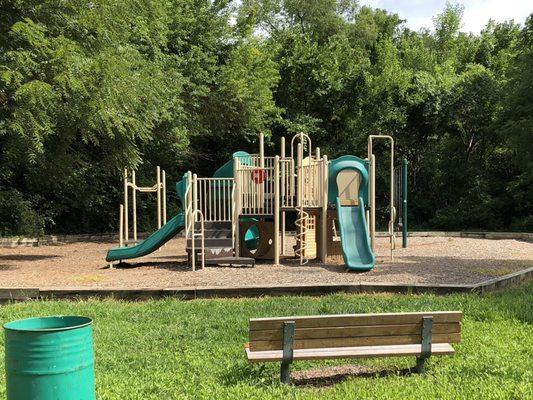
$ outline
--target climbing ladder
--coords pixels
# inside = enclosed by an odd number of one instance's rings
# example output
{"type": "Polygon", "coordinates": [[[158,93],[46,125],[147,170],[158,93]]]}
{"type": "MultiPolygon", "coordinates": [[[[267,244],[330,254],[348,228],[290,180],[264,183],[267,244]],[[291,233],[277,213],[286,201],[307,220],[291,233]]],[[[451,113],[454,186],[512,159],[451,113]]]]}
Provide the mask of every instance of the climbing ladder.
{"type": "Polygon", "coordinates": [[[295,254],[299,259],[301,265],[306,264],[311,257],[316,257],[319,252],[324,258],[325,248],[325,239],[322,237],[323,246],[319,249],[316,248],[316,234],[317,226],[316,213],[310,214],[310,210],[322,210],[321,218],[323,221],[321,229],[325,232],[327,201],[327,157],[321,157],[319,148],[315,148],[315,153],[313,154],[311,140],[308,135],[302,133],[294,136],[291,142],[291,159],[294,154],[294,145],[297,140],[297,161],[295,177],[297,183],[296,202],[295,207],[298,212],[298,216],[295,222],[297,228],[295,254]],[[308,155],[304,159],[304,148],[307,147],[308,155]]]}

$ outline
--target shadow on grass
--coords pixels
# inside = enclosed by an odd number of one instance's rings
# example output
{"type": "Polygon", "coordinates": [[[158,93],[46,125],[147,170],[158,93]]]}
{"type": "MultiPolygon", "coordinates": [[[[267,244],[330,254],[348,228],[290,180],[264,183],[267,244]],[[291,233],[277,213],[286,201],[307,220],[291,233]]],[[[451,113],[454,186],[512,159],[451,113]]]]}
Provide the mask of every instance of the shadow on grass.
{"type": "MultiPolygon", "coordinates": [[[[381,378],[389,376],[409,376],[414,373],[412,369],[407,368],[403,369],[392,368],[379,369],[372,367],[360,365],[340,365],[293,372],[291,376],[291,384],[298,387],[311,387],[320,388],[329,387],[345,381],[350,378],[381,378]]],[[[279,374],[272,375],[270,369],[264,364],[237,363],[220,377],[222,382],[225,386],[232,386],[247,381],[255,385],[259,384],[268,386],[279,382],[279,374]]],[[[279,362],[276,368],[279,371],[279,362]]]]}
{"type": "Polygon", "coordinates": [[[408,376],[412,374],[412,370],[408,368],[404,369],[396,369],[392,368],[382,369],[378,369],[371,367],[359,365],[345,365],[343,366],[328,367],[312,370],[295,372],[292,376],[292,384],[296,386],[315,387],[320,388],[332,386],[342,382],[350,378],[381,378],[389,376],[408,376]]]}

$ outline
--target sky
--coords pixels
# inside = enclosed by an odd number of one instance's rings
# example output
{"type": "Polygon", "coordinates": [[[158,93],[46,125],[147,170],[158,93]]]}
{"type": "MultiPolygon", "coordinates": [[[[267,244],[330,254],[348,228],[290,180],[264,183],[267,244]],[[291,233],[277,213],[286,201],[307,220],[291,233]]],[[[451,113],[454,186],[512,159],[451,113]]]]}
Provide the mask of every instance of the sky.
{"type": "MultiPolygon", "coordinates": [[[[452,4],[462,4],[464,7],[464,12],[461,31],[468,32],[479,33],[489,20],[491,18],[499,22],[512,19],[518,23],[523,24],[528,15],[533,12],[533,0],[453,0],[452,4]]],[[[416,31],[424,27],[429,28],[433,28],[433,24],[432,17],[440,13],[445,6],[447,0],[359,0],[359,5],[368,5],[375,8],[381,8],[391,12],[397,13],[401,18],[406,20],[406,25],[411,29],[416,31]]]]}

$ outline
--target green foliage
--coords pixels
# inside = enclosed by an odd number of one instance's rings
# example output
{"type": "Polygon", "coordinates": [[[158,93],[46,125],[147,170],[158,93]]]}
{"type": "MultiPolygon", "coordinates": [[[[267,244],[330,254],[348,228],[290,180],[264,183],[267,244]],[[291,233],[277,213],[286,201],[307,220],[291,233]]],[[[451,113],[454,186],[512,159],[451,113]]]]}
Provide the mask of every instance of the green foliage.
{"type": "Polygon", "coordinates": [[[517,201],[515,208],[517,212],[513,219],[513,227],[532,230],[533,224],[533,100],[531,95],[533,88],[533,14],[527,20],[518,42],[518,50],[511,62],[511,70],[508,85],[508,94],[507,101],[504,106],[503,128],[502,132],[514,155],[512,163],[518,176],[516,180],[508,183],[508,190],[517,201]],[[522,220],[522,216],[527,217],[522,220]]]}
{"type": "Polygon", "coordinates": [[[6,191],[0,191],[0,219],[2,222],[2,232],[0,232],[1,236],[7,236],[24,235],[32,237],[38,237],[42,235],[44,231],[44,218],[35,212],[30,202],[24,198],[22,194],[15,190],[8,190],[6,191]]]}
{"type": "MultiPolygon", "coordinates": [[[[265,132],[271,144],[278,143],[280,136],[305,131],[313,136],[313,142],[332,158],[345,154],[365,155],[367,135],[378,133],[394,135],[400,156],[410,161],[410,226],[444,229],[533,229],[533,172],[531,138],[533,107],[531,96],[533,51],[531,16],[523,29],[513,22],[489,22],[479,35],[460,33],[463,7],[449,3],[434,19],[434,30],[409,31],[397,15],[364,6],[352,0],[245,0],[241,2],[198,0],[138,0],[81,2],[77,0],[3,0],[0,15],[0,186],[12,202],[20,198],[20,210],[47,232],[107,231],[116,227],[121,171],[125,166],[137,168],[139,179],[151,182],[156,164],[166,169],[170,183],[177,180],[187,168],[207,177],[236,150],[255,150],[258,131],[265,132]]],[[[31,230],[3,218],[0,223],[1,234],[27,233],[31,230]]],[[[384,188],[388,180],[385,168],[379,168],[378,185],[384,188]]],[[[378,146],[379,162],[386,163],[387,150],[378,146]]],[[[387,193],[378,191],[379,204],[387,204],[387,193]]],[[[145,211],[153,199],[142,198],[139,206],[145,211]]],[[[9,216],[8,207],[0,211],[9,216]]]]}
{"type": "MultiPolygon", "coordinates": [[[[423,295],[354,295],[338,294],[320,297],[292,297],[249,299],[220,299],[185,301],[173,299],[139,302],[124,302],[116,300],[58,301],[40,301],[8,304],[0,308],[0,324],[17,319],[36,316],[73,314],[93,317],[96,361],[97,397],[102,400],[121,399],[343,399],[525,399],[530,398],[533,389],[531,349],[533,345],[532,317],[533,285],[528,285],[502,293],[489,295],[461,294],[447,296],[423,295]],[[401,369],[413,368],[415,361],[414,357],[313,361],[294,362],[293,370],[297,371],[354,364],[376,369],[382,372],[365,376],[347,376],[345,380],[326,387],[285,385],[279,384],[279,363],[251,364],[245,359],[243,347],[248,340],[248,318],[294,315],[424,311],[429,310],[463,310],[461,343],[454,345],[457,353],[452,357],[430,357],[425,375],[400,373],[401,369]]],[[[0,352],[0,396],[5,396],[4,352],[0,352]]],[[[0,334],[0,348],[5,337],[0,334]]]]}

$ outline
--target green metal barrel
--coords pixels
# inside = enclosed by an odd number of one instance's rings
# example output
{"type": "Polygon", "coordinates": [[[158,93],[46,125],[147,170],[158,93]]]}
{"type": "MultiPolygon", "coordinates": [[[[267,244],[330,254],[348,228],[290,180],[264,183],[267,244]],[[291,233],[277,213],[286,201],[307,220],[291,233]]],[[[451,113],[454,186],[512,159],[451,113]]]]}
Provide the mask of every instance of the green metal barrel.
{"type": "Polygon", "coordinates": [[[5,324],[5,363],[7,390],[7,400],[95,400],[95,394],[94,357],[92,319],[76,316],[59,316],[55,317],[33,318],[14,321],[5,324]]]}

